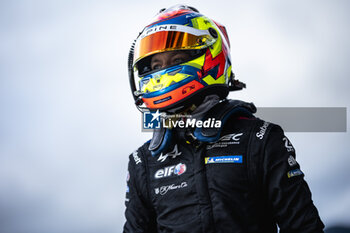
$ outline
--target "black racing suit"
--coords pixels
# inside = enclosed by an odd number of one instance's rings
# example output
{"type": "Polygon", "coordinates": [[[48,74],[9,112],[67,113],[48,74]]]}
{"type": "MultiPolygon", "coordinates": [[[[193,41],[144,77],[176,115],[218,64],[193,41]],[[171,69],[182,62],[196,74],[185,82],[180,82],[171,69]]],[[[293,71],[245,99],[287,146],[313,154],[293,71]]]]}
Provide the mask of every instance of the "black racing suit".
{"type": "Polygon", "coordinates": [[[298,164],[295,160],[295,151],[279,126],[253,117],[245,118],[235,116],[226,121],[219,140],[210,143],[196,142],[190,142],[178,134],[171,139],[175,142],[173,151],[153,157],[148,149],[149,141],[131,155],[128,168],[129,174],[127,184],[126,204],[124,232],[195,233],[272,233],[277,232],[277,224],[281,233],[293,232],[302,233],[314,233],[323,232],[324,226],[311,199],[311,193],[298,164]]]}

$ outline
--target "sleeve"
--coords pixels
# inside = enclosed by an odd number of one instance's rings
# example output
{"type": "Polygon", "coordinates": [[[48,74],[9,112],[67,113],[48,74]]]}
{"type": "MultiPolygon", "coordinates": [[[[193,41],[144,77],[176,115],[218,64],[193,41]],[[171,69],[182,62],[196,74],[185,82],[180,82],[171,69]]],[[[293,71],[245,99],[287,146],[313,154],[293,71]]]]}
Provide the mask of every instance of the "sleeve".
{"type": "Polygon", "coordinates": [[[311,198],[311,192],[304,178],[304,175],[295,159],[295,151],[292,145],[279,126],[273,125],[265,146],[265,156],[263,162],[263,177],[265,190],[270,208],[272,209],[272,213],[278,224],[280,229],[280,233],[290,233],[294,232],[303,233],[322,233],[324,226],[315,207],[311,198]]]}
{"type": "Polygon", "coordinates": [[[155,215],[153,209],[149,204],[144,196],[148,193],[146,179],[146,173],[144,167],[144,163],[138,155],[137,156],[137,151],[130,155],[129,160],[127,178],[127,184],[125,204],[126,205],[125,216],[126,220],[123,231],[125,233],[155,233],[158,231],[156,230],[155,215]]]}

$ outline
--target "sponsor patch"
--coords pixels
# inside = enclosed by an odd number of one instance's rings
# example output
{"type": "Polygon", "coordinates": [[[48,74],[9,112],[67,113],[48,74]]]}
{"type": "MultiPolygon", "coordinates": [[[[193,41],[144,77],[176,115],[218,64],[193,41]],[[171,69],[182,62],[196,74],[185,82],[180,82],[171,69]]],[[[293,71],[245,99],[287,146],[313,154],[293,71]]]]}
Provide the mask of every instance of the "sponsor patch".
{"type": "Polygon", "coordinates": [[[294,151],[294,149],[292,145],[286,136],[285,138],[284,136],[283,140],[285,143],[285,148],[286,148],[288,152],[294,151]]]}
{"type": "Polygon", "coordinates": [[[136,151],[133,152],[133,157],[136,164],[142,163],[141,159],[138,155],[138,152],[136,151]]]}
{"type": "Polygon", "coordinates": [[[179,175],[183,174],[186,170],[186,165],[181,163],[177,165],[176,166],[174,172],[174,174],[179,175]]]}
{"type": "Polygon", "coordinates": [[[227,155],[229,156],[225,156],[209,157],[205,157],[205,164],[223,163],[241,163],[243,162],[242,155],[227,155]]]}
{"type": "Polygon", "coordinates": [[[163,186],[159,188],[155,188],[155,194],[165,195],[168,191],[178,189],[184,188],[188,186],[187,183],[188,182],[182,182],[181,184],[177,185],[174,184],[163,186]]]}
{"type": "Polygon", "coordinates": [[[303,172],[299,169],[295,169],[290,171],[287,173],[288,178],[295,177],[296,176],[303,175],[303,172]]]}
{"type": "Polygon", "coordinates": [[[288,163],[290,167],[291,165],[291,167],[297,164],[296,160],[295,159],[291,154],[288,159],[288,163]]]}
{"type": "Polygon", "coordinates": [[[130,179],[130,175],[129,171],[127,171],[127,175],[126,179],[127,183],[130,179]]]}
{"type": "Polygon", "coordinates": [[[237,134],[228,134],[223,136],[216,142],[212,144],[207,146],[207,149],[220,148],[226,147],[230,145],[236,144],[240,144],[240,138],[243,134],[244,133],[239,133],[237,134]]]}
{"type": "Polygon", "coordinates": [[[256,133],[256,137],[261,140],[261,138],[262,140],[266,132],[267,128],[268,127],[270,123],[268,122],[264,122],[262,126],[260,127],[260,131],[256,133]]]}
{"type": "Polygon", "coordinates": [[[180,163],[179,164],[170,166],[157,170],[154,176],[156,179],[168,177],[175,175],[181,175],[186,172],[187,169],[186,164],[180,163]]]}
{"type": "Polygon", "coordinates": [[[171,98],[173,97],[169,96],[167,97],[166,97],[162,99],[154,101],[154,104],[157,104],[162,103],[166,101],[173,99],[171,98]]]}

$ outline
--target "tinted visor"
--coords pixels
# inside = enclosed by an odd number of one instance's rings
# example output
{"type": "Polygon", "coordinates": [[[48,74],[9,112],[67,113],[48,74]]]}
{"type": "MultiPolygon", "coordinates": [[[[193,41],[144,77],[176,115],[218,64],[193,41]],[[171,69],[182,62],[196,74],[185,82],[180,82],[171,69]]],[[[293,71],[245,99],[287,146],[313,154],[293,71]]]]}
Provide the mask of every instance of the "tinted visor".
{"type": "Polygon", "coordinates": [[[197,33],[195,34],[189,32],[179,31],[162,31],[158,32],[139,38],[136,43],[134,53],[134,64],[140,60],[145,57],[153,54],[162,52],[175,50],[194,49],[201,49],[212,45],[216,40],[211,36],[207,30],[200,30],[191,28],[191,31],[195,31],[197,33]]]}

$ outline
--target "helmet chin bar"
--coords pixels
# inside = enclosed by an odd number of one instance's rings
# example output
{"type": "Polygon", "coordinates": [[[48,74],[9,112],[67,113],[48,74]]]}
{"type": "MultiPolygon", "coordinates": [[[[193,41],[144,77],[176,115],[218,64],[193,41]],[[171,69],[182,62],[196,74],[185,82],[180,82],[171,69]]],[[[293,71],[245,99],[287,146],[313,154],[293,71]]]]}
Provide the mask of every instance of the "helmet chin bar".
{"type": "MultiPolygon", "coordinates": [[[[223,99],[227,96],[229,92],[234,91],[243,90],[241,89],[246,88],[246,84],[236,79],[234,79],[234,74],[232,73],[231,77],[232,77],[228,85],[228,88],[210,88],[210,90],[203,90],[199,96],[197,92],[197,96],[189,96],[189,98],[186,98],[182,101],[175,105],[170,108],[166,108],[162,109],[162,111],[175,112],[180,112],[192,104],[199,105],[207,95],[212,94],[216,94],[220,96],[222,100],[223,99]]],[[[134,77],[130,77],[130,81],[131,79],[135,88],[135,91],[132,92],[135,100],[135,104],[137,108],[140,112],[144,112],[149,111],[151,110],[144,105],[144,101],[142,99],[142,93],[136,90],[136,86],[134,82],[134,77]]],[[[131,88],[133,88],[132,86],[131,84],[131,88]]],[[[156,109],[151,109],[154,110],[156,109]]]]}
{"type": "Polygon", "coordinates": [[[142,99],[142,95],[139,96],[135,102],[136,107],[137,106],[138,110],[142,112],[149,111],[154,111],[159,110],[162,112],[166,112],[174,114],[175,113],[180,113],[185,110],[192,105],[194,105],[199,106],[203,101],[205,97],[209,95],[214,95],[212,94],[219,96],[220,99],[225,99],[229,93],[229,89],[227,85],[219,84],[215,84],[217,85],[206,86],[206,87],[201,89],[195,93],[169,106],[161,108],[156,109],[158,108],[151,109],[146,107],[143,100],[142,99]]]}

